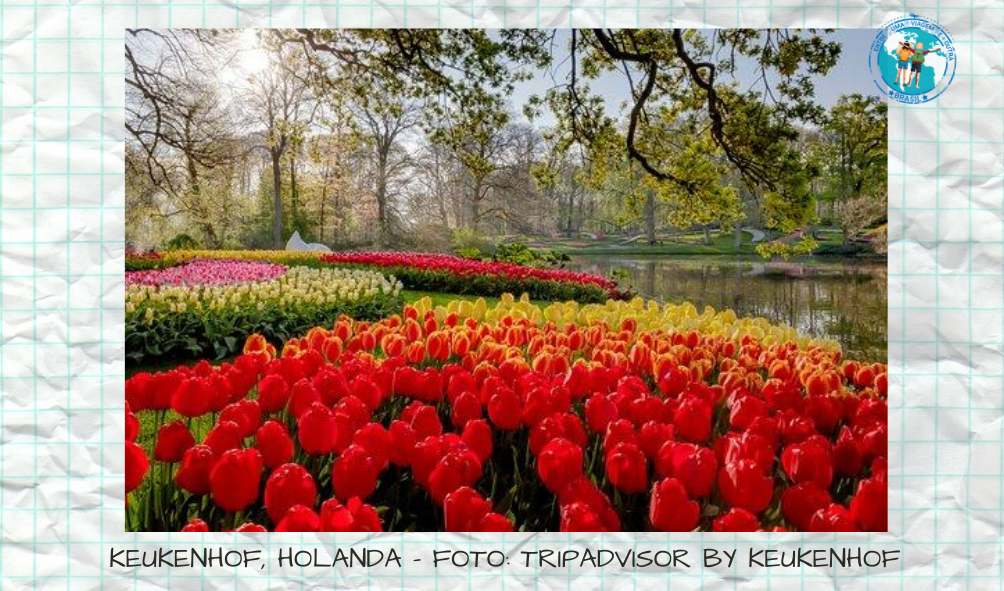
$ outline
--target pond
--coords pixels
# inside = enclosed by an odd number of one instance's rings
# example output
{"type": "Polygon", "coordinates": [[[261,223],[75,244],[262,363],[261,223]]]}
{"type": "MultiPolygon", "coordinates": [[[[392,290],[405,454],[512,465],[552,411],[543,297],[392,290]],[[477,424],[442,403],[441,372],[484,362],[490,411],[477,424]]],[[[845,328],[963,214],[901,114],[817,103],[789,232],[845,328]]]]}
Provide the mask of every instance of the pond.
{"type": "Polygon", "coordinates": [[[848,357],[885,363],[887,359],[887,266],[881,263],[777,262],[721,257],[612,256],[575,256],[566,267],[572,270],[594,273],[609,277],[615,270],[623,273],[618,281],[643,297],[674,303],[690,301],[701,310],[707,304],[717,309],[731,308],[740,316],[759,316],[794,327],[802,334],[837,340],[848,357]]]}

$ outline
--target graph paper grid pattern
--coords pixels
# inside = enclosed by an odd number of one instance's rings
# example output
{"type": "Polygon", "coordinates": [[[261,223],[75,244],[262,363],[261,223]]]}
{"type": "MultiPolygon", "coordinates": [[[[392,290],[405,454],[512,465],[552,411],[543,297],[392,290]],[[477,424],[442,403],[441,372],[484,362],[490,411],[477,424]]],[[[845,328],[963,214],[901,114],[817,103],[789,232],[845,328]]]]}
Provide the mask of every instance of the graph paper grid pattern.
{"type": "Polygon", "coordinates": [[[1004,5],[998,0],[899,2],[762,0],[654,1],[591,0],[586,2],[411,0],[377,3],[258,2],[5,0],[0,7],[0,196],[0,579],[3,589],[310,589],[315,588],[472,590],[507,589],[771,589],[864,588],[868,590],[1001,589],[1004,528],[1004,358],[1002,180],[1004,161],[1004,5]],[[956,79],[938,100],[920,105],[889,104],[889,196],[890,534],[861,534],[518,534],[467,536],[448,534],[384,534],[368,538],[346,535],[123,534],[124,233],[123,134],[123,40],[126,27],[531,27],[652,26],[873,28],[907,11],[935,19],[953,36],[959,58],[956,79]],[[847,547],[901,551],[901,560],[888,568],[703,568],[698,557],[705,548],[769,547],[781,549],[847,547]],[[564,549],[571,544],[619,550],[689,549],[692,568],[543,568],[523,566],[520,550],[564,549]],[[263,550],[266,568],[128,569],[107,567],[110,548],[187,548],[195,546],[263,550]],[[279,568],[276,558],[282,549],[330,548],[365,540],[371,549],[394,549],[404,557],[404,568],[279,568]],[[498,569],[432,566],[432,550],[503,550],[512,562],[498,569]]]}

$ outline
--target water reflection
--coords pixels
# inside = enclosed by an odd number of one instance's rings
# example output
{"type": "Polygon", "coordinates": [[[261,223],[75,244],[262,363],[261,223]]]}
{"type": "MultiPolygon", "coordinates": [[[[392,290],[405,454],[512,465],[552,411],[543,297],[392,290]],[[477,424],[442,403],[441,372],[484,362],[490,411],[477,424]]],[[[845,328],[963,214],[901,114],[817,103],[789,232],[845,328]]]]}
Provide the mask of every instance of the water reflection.
{"type": "Polygon", "coordinates": [[[716,258],[678,258],[633,256],[606,256],[602,257],[574,257],[568,268],[610,276],[615,269],[623,270],[628,278],[620,282],[629,284],[639,295],[665,302],[691,301],[700,309],[707,305],[720,309],[731,308],[740,316],[760,316],[794,327],[804,334],[835,339],[840,342],[846,354],[855,358],[886,362],[887,356],[887,267],[881,264],[782,263],[716,258]]]}

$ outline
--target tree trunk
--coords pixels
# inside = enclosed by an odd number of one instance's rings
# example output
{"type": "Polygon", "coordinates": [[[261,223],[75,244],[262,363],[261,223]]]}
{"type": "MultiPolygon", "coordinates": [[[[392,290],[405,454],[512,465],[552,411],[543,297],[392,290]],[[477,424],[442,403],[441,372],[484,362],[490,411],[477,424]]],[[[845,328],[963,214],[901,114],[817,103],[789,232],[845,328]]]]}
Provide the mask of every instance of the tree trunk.
{"type": "Polygon", "coordinates": [[[712,243],[710,232],[710,227],[706,223],[703,227],[703,245],[711,245],[712,243]]]}
{"type": "Polygon", "coordinates": [[[646,189],[645,217],[645,222],[646,238],[649,245],[656,245],[656,240],[655,200],[656,198],[655,191],[651,189],[646,189]]]}
{"type": "Polygon", "coordinates": [[[567,218],[566,233],[569,237],[573,237],[574,227],[574,205],[576,193],[574,186],[573,186],[569,193],[568,199],[567,218]]]}
{"type": "Polygon", "coordinates": [[[295,149],[290,153],[290,172],[291,194],[291,207],[290,214],[294,230],[299,230],[298,204],[298,200],[296,180],[295,149]]]}
{"type": "Polygon", "coordinates": [[[376,196],[378,211],[378,216],[379,234],[378,239],[381,246],[387,245],[389,234],[389,224],[387,202],[387,179],[388,153],[382,149],[378,155],[376,192],[376,196]]]}
{"type": "Polygon", "coordinates": [[[281,162],[280,164],[281,153],[279,150],[271,149],[273,176],[273,247],[278,250],[283,248],[283,207],[281,189],[281,162]]]}
{"type": "Polygon", "coordinates": [[[475,182],[473,196],[471,204],[471,228],[477,232],[480,228],[480,221],[481,213],[480,209],[482,196],[481,194],[482,188],[482,179],[476,179],[475,182]]]}

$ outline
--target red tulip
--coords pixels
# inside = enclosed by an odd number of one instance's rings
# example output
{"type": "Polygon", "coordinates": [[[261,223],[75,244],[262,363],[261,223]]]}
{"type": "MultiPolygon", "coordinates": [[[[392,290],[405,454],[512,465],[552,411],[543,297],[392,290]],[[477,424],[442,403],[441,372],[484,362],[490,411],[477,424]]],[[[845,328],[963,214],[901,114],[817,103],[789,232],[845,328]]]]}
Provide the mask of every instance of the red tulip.
{"type": "Polygon", "coordinates": [[[360,447],[367,451],[373,460],[376,467],[381,471],[387,466],[390,460],[391,448],[392,443],[391,436],[383,426],[378,423],[368,423],[358,430],[353,437],[352,444],[360,447]]]}
{"type": "Polygon", "coordinates": [[[210,472],[215,463],[216,459],[211,448],[205,445],[197,445],[190,448],[184,453],[179,467],[174,477],[175,483],[181,488],[197,495],[208,493],[210,489],[210,472]]]}
{"type": "Polygon", "coordinates": [[[620,531],[620,520],[608,497],[586,476],[579,476],[563,488],[558,494],[559,503],[563,506],[578,503],[583,503],[589,507],[599,520],[603,531],[620,531]]]}
{"type": "Polygon", "coordinates": [[[730,426],[734,429],[745,430],[755,419],[768,416],[768,408],[767,403],[760,398],[751,395],[747,395],[738,399],[732,406],[730,410],[730,426]]]}
{"type": "Polygon", "coordinates": [[[379,473],[379,467],[369,452],[357,445],[350,445],[335,461],[332,466],[332,477],[335,494],[337,498],[347,500],[353,497],[358,497],[364,500],[375,490],[379,473]]]}
{"type": "Polygon", "coordinates": [[[246,522],[239,527],[234,531],[241,533],[254,533],[267,532],[268,530],[264,527],[258,524],[251,522],[246,522]]]}
{"type": "Polygon", "coordinates": [[[677,480],[673,478],[667,478],[656,483],[652,488],[649,509],[649,519],[653,527],[659,531],[691,531],[696,528],[700,518],[700,506],[689,498],[683,485],[677,480]]]}
{"type": "Polygon", "coordinates": [[[382,400],[382,395],[379,385],[369,376],[361,375],[353,379],[349,386],[351,394],[360,400],[371,412],[379,406],[382,400]]]}
{"type": "Polygon", "coordinates": [[[465,486],[456,489],[446,495],[443,504],[445,520],[445,530],[449,532],[468,532],[475,531],[482,518],[491,512],[491,503],[486,500],[478,493],[470,487],[465,486]]]}
{"type": "Polygon", "coordinates": [[[650,421],[643,424],[638,433],[638,442],[646,457],[654,462],[657,458],[660,450],[665,443],[675,439],[675,428],[670,424],[662,423],[654,421],[650,421]]]}
{"type": "Polygon", "coordinates": [[[130,442],[135,440],[140,431],[140,424],[138,420],[131,410],[128,402],[126,403],[125,424],[125,440],[130,442]]]}
{"type": "Polygon", "coordinates": [[[870,467],[870,473],[872,478],[878,478],[882,480],[887,480],[888,466],[887,458],[879,457],[873,460],[870,467]]]}
{"type": "Polygon", "coordinates": [[[473,531],[484,532],[514,532],[514,525],[506,516],[494,512],[484,515],[473,531]]]}
{"type": "Polygon", "coordinates": [[[291,416],[297,419],[315,402],[321,402],[321,396],[310,380],[304,378],[295,383],[292,387],[287,405],[287,408],[291,416]]]}
{"type": "Polygon", "coordinates": [[[818,511],[830,505],[832,501],[830,494],[816,483],[810,481],[805,483],[787,488],[781,495],[781,509],[785,519],[801,531],[808,531],[813,515],[818,511]]]}
{"type": "Polygon", "coordinates": [[[876,458],[887,456],[888,436],[888,426],[884,423],[879,424],[874,424],[867,428],[862,430],[862,434],[860,438],[861,448],[865,461],[871,461],[876,458]]]}
{"type": "Polygon", "coordinates": [[[284,424],[274,420],[270,420],[261,426],[255,434],[255,448],[261,453],[265,467],[273,469],[290,461],[294,454],[293,442],[284,424]]]}
{"type": "Polygon", "coordinates": [[[580,421],[574,413],[555,413],[540,420],[532,427],[528,443],[531,454],[536,456],[547,442],[560,437],[566,439],[582,448],[587,442],[585,432],[580,421]]]}
{"type": "Polygon", "coordinates": [[[829,442],[821,436],[816,435],[798,443],[788,445],[784,450],[781,456],[781,464],[789,478],[797,484],[813,482],[823,489],[828,489],[832,480],[833,472],[831,460],[832,451],[829,442]]]}
{"type": "Polygon", "coordinates": [[[429,436],[440,435],[443,431],[442,424],[436,411],[435,407],[424,404],[420,404],[415,407],[415,411],[410,422],[418,440],[422,439],[429,436]]]}
{"type": "Polygon", "coordinates": [[[285,515],[275,528],[274,532],[315,532],[319,530],[320,526],[320,517],[310,508],[303,505],[293,505],[285,514],[285,515]]]}
{"type": "Polygon", "coordinates": [[[887,484],[884,478],[870,478],[861,481],[858,487],[856,495],[851,499],[850,511],[855,523],[862,531],[877,532],[885,532],[888,528],[888,495],[887,484]]]}
{"type": "Polygon", "coordinates": [[[640,444],[633,424],[629,421],[625,419],[619,419],[609,423],[603,441],[603,449],[608,450],[621,443],[631,443],[636,445],[640,444]]]}
{"type": "Polygon", "coordinates": [[[482,464],[491,459],[493,451],[493,443],[491,427],[483,419],[479,419],[468,422],[463,430],[462,439],[475,453],[482,464]]]}
{"type": "Polygon", "coordinates": [[[675,442],[667,442],[660,450],[657,460],[657,472],[664,477],[672,476],[681,482],[687,491],[689,496],[696,499],[710,496],[717,472],[717,462],[711,449],[695,445],[675,442]]]}
{"type": "Polygon", "coordinates": [[[605,395],[598,392],[588,398],[585,405],[585,415],[588,427],[593,433],[600,434],[605,434],[607,430],[608,425],[619,418],[617,406],[605,395]]]}
{"type": "Polygon", "coordinates": [[[451,412],[451,422],[455,428],[461,429],[470,421],[476,420],[481,418],[482,409],[477,397],[473,392],[464,392],[457,396],[453,404],[451,412]]]}
{"type": "Polygon", "coordinates": [[[313,478],[304,467],[294,463],[287,463],[274,470],[268,479],[265,487],[264,504],[269,516],[273,523],[279,523],[283,518],[288,510],[295,505],[301,505],[312,508],[316,500],[316,486],[313,478]]]}
{"type": "Polygon", "coordinates": [[[719,470],[718,479],[718,485],[723,499],[728,506],[743,508],[756,515],[760,514],[770,505],[773,495],[773,481],[767,473],[755,467],[752,463],[746,460],[726,465],[719,470]]]}
{"type": "Polygon", "coordinates": [[[562,532],[600,532],[607,531],[602,524],[599,514],[586,504],[579,502],[566,505],[562,505],[560,511],[561,523],[560,527],[562,532]]]}
{"type": "Polygon", "coordinates": [[[290,389],[289,385],[281,375],[275,374],[266,375],[257,385],[258,395],[257,399],[263,414],[268,414],[277,412],[285,408],[289,401],[290,395],[290,389]]]}
{"type": "Polygon", "coordinates": [[[195,444],[195,439],[183,421],[174,421],[161,427],[158,434],[154,452],[154,458],[161,462],[172,463],[180,461],[187,450],[195,444]]]}
{"type": "Polygon", "coordinates": [[[322,403],[327,406],[332,406],[339,400],[349,394],[349,386],[346,378],[344,374],[340,369],[327,367],[317,372],[312,378],[312,383],[320,395],[322,403]]]}
{"type": "Polygon", "coordinates": [[[195,518],[188,522],[180,531],[183,533],[202,533],[209,532],[210,530],[207,524],[201,519],[195,518]]]}
{"type": "Polygon", "coordinates": [[[404,467],[411,465],[412,457],[415,449],[416,441],[416,434],[409,424],[400,420],[396,420],[391,422],[389,430],[391,445],[389,449],[391,461],[397,466],[404,467]]]}
{"type": "Polygon", "coordinates": [[[541,451],[537,459],[537,468],[538,474],[545,485],[553,494],[561,491],[568,483],[583,474],[583,453],[581,448],[563,438],[558,438],[547,443],[541,451]]]}
{"type": "Polygon", "coordinates": [[[213,499],[216,504],[228,512],[237,512],[243,510],[255,502],[258,498],[262,467],[261,456],[257,450],[251,449],[229,450],[222,455],[210,472],[210,487],[213,499]]]}
{"type": "Polygon", "coordinates": [[[203,444],[211,448],[215,456],[218,457],[228,450],[240,448],[243,444],[243,438],[239,425],[231,421],[224,421],[214,426],[205,437],[203,444]]]}
{"type": "Polygon", "coordinates": [[[766,438],[749,432],[740,433],[730,432],[714,441],[714,450],[720,465],[733,464],[743,461],[747,461],[760,470],[767,472],[773,469],[775,458],[775,452],[766,438]]]}
{"type": "Polygon", "coordinates": [[[521,425],[522,410],[520,402],[515,393],[510,390],[506,391],[501,391],[493,396],[490,400],[488,406],[488,411],[489,417],[494,425],[500,430],[509,431],[517,429],[521,425]]]}
{"type": "Polygon", "coordinates": [[[200,378],[191,378],[183,381],[174,393],[171,399],[171,407],[180,415],[191,418],[198,417],[208,413],[213,401],[212,393],[207,382],[200,378]]]}
{"type": "Polygon", "coordinates": [[[647,461],[644,454],[637,445],[630,443],[620,443],[607,452],[605,466],[607,476],[610,480],[613,487],[622,492],[630,494],[643,492],[648,489],[647,461]]]}
{"type": "Polygon", "coordinates": [[[336,423],[334,414],[327,407],[315,401],[300,417],[298,423],[298,438],[300,446],[306,453],[313,455],[326,455],[335,451],[339,429],[336,423]]]}
{"type": "MultiPolygon", "coordinates": [[[[185,378],[175,370],[153,375],[146,387],[146,409],[155,410],[167,410],[172,408],[172,403],[176,392],[180,387],[182,382],[185,378]]],[[[133,405],[135,412],[145,407],[133,405]]]]}
{"type": "Polygon", "coordinates": [[[845,425],[841,429],[833,449],[833,461],[834,471],[838,474],[848,476],[855,476],[859,474],[863,468],[864,462],[858,443],[855,439],[850,428],[845,425]]]}
{"type": "Polygon", "coordinates": [[[714,532],[750,532],[757,531],[760,526],[757,517],[751,513],[741,508],[733,508],[713,521],[712,528],[714,532]]]}
{"type": "Polygon", "coordinates": [[[451,451],[442,457],[429,476],[428,485],[430,495],[436,503],[442,504],[446,496],[460,487],[473,485],[481,475],[482,467],[475,453],[469,449],[451,451]]]}
{"type": "Polygon", "coordinates": [[[208,525],[202,519],[194,518],[187,523],[180,531],[183,533],[201,533],[210,532],[208,525]]]}
{"type": "Polygon", "coordinates": [[[812,420],[816,427],[821,433],[829,435],[834,431],[842,415],[842,404],[837,396],[830,395],[809,397],[805,400],[804,409],[805,414],[812,420]]]}
{"type": "Polygon", "coordinates": [[[778,415],[780,431],[785,445],[802,442],[812,436],[817,434],[813,420],[807,417],[797,414],[792,411],[786,411],[786,413],[778,415]]]}
{"type": "Polygon", "coordinates": [[[683,398],[674,415],[674,422],[678,435],[681,439],[695,443],[702,443],[707,441],[711,435],[712,427],[712,409],[706,402],[694,396],[688,396],[683,398]]]}
{"type": "Polygon", "coordinates": [[[809,531],[814,532],[854,532],[859,531],[855,525],[854,520],[846,508],[839,504],[833,503],[826,507],[818,510],[812,517],[810,523],[809,531]]]}
{"type": "Polygon", "coordinates": [[[219,422],[230,421],[237,423],[239,425],[242,438],[251,437],[261,424],[261,412],[259,404],[256,400],[242,399],[223,408],[219,417],[219,422]]]}
{"type": "Polygon", "coordinates": [[[335,498],[327,500],[321,505],[320,524],[320,531],[329,532],[381,532],[382,528],[378,514],[372,506],[363,503],[359,498],[351,498],[343,505],[335,498]]]}
{"type": "MultiPolygon", "coordinates": [[[[127,406],[135,412],[139,412],[151,408],[151,395],[150,386],[154,378],[149,372],[138,372],[125,381],[125,398],[127,406]]],[[[156,374],[159,376],[165,374],[156,374]]]]}
{"type": "Polygon", "coordinates": [[[127,495],[137,488],[140,484],[149,468],[149,461],[143,448],[134,442],[126,442],[125,447],[125,490],[127,495]]]}

